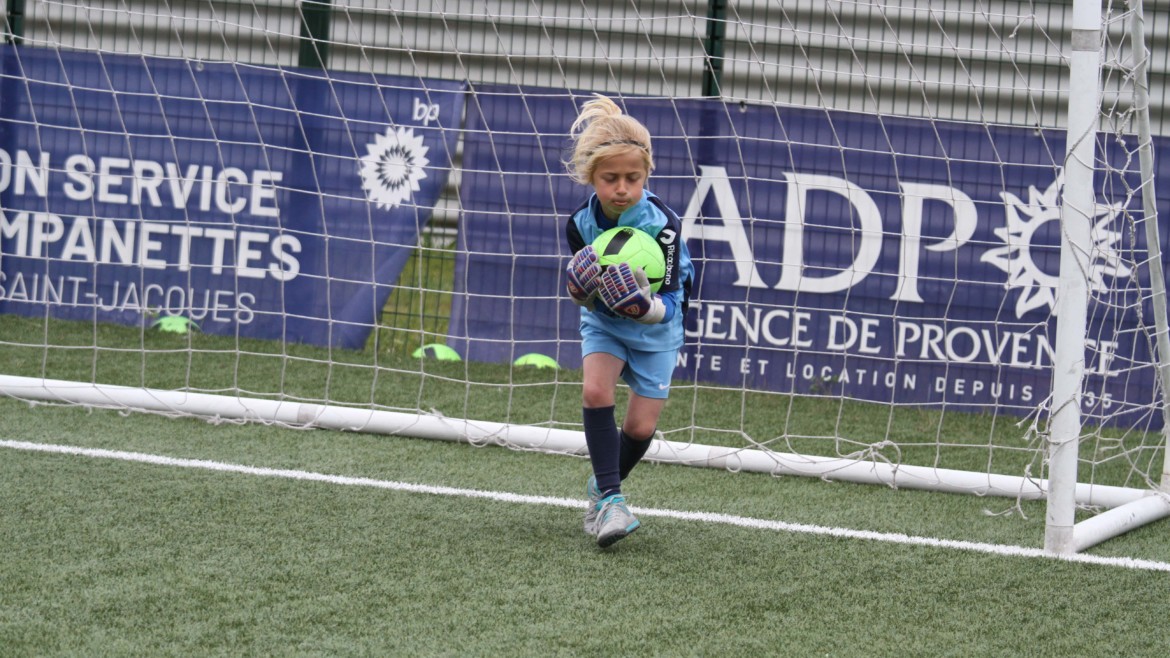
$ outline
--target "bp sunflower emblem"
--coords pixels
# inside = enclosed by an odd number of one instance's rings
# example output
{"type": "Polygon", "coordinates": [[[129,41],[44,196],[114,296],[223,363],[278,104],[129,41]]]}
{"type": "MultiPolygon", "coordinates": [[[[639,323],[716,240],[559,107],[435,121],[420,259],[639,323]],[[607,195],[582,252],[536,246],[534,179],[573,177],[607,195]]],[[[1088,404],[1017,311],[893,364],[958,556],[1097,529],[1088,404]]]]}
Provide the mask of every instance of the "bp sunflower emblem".
{"type": "Polygon", "coordinates": [[[419,182],[427,176],[425,169],[430,161],[425,157],[429,147],[424,145],[422,137],[414,134],[413,129],[404,127],[396,128],[391,127],[383,134],[377,135],[372,143],[367,145],[367,154],[361,158],[361,168],[362,186],[369,200],[379,208],[388,210],[397,207],[409,199],[412,193],[420,189],[419,182]]]}

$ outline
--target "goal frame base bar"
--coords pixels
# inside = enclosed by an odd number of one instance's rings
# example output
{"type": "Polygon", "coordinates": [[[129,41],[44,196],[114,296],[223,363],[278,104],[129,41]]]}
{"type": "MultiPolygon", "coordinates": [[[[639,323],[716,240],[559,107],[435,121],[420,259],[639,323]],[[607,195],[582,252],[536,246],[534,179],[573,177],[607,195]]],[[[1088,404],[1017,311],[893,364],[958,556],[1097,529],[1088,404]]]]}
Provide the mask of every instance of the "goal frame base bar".
{"type": "MultiPolygon", "coordinates": [[[[0,395],[23,401],[68,404],[112,410],[149,412],[209,419],[224,419],[276,424],[303,429],[327,429],[489,445],[581,456],[588,454],[582,431],[510,424],[291,401],[0,375],[0,395]]],[[[829,481],[884,485],[891,488],[1039,500],[1047,498],[1048,482],[1043,479],[832,457],[809,456],[755,449],[741,449],[656,439],[646,454],[648,460],[660,463],[787,476],[815,477],[829,481]]],[[[1055,553],[1078,552],[1135,528],[1170,517],[1170,495],[1156,491],[1122,487],[1076,483],[1076,504],[1104,508],[1108,510],[1065,530],[1066,541],[1045,548],[1055,553]]]]}

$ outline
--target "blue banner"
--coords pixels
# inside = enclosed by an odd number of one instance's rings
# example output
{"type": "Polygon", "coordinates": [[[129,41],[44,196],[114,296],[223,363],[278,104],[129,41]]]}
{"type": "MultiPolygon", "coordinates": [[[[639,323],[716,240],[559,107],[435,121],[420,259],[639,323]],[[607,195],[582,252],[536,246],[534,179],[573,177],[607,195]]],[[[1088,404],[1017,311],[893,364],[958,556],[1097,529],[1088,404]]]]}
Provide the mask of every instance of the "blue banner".
{"type": "MultiPolygon", "coordinates": [[[[698,274],[676,377],[754,389],[974,410],[994,408],[1028,413],[1045,406],[1051,387],[1060,234],[1059,207],[1064,139],[1061,132],[795,108],[625,97],[626,110],[651,129],[657,167],[648,185],[680,214],[698,274]]],[[[583,95],[535,90],[518,106],[514,87],[480,88],[468,114],[460,255],[449,343],[468,358],[498,362],[539,351],[572,368],[580,364],[577,308],[563,294],[564,221],[592,189],[572,184],[564,174],[567,134],[583,95]]],[[[1094,224],[1085,412],[1102,421],[1139,421],[1156,389],[1149,361],[1152,307],[1136,286],[1148,286],[1146,275],[1125,264],[1146,258],[1136,160],[1103,135],[1100,151],[1119,173],[1098,175],[1094,224]]],[[[1158,200],[1161,217],[1168,217],[1165,193],[1158,200]]],[[[1165,141],[1157,141],[1158,156],[1168,155],[1165,141]]]]}
{"type": "Polygon", "coordinates": [[[446,182],[463,110],[463,83],[418,79],[5,46],[0,52],[4,69],[0,105],[0,312],[137,325],[168,314],[189,317],[205,332],[354,348],[362,348],[446,182]]]}

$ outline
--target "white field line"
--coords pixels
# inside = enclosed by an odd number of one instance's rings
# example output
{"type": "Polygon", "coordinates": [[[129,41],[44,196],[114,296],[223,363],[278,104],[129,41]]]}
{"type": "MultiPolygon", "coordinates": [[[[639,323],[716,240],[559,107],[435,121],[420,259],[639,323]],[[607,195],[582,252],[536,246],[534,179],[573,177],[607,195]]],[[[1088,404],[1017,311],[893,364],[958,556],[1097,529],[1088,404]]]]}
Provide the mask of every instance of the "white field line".
{"type": "MultiPolygon", "coordinates": [[[[182,468],[186,468],[343,485],[367,487],[414,493],[493,500],[502,502],[581,509],[586,502],[582,499],[539,496],[441,486],[424,485],[374,479],[332,475],[296,470],[256,467],[205,460],[177,458],[150,454],[0,439],[0,448],[108,459],[182,468]]],[[[794,523],[724,514],[638,507],[631,507],[639,516],[668,518],[773,531],[885,542],[906,545],[932,547],[1014,557],[1043,558],[1069,562],[1145,570],[1170,572],[1170,563],[1134,558],[1096,556],[1085,554],[1059,555],[1036,548],[914,536],[898,533],[879,532],[794,523]]]]}

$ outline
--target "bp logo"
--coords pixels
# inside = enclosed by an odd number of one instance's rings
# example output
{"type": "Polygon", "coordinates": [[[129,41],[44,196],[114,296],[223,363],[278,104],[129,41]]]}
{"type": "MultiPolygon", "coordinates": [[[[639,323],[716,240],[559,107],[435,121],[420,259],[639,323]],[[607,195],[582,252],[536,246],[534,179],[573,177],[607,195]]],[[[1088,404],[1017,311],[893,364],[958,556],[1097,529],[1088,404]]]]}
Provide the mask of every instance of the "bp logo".
{"type": "MultiPolygon", "coordinates": [[[[1047,190],[1041,191],[1035,186],[1030,186],[1027,201],[1007,192],[1000,194],[1006,206],[1007,226],[993,230],[1005,246],[988,250],[980,258],[1008,274],[1005,288],[1020,290],[1015,309],[1017,317],[1023,317],[1027,312],[1046,307],[1055,314],[1059,274],[1042,269],[1033,257],[1033,248],[1052,249],[1052,231],[1044,232],[1049,221],[1057,224],[1046,228],[1059,228],[1060,214],[1060,193],[1064,178],[1058,177],[1047,190]]],[[[1121,233],[1110,229],[1121,210],[1120,206],[1094,205],[1088,280],[1090,292],[1107,291],[1105,277],[1119,278],[1129,276],[1132,271],[1122,260],[1116,246],[1122,237],[1121,233]]]]}
{"type": "Polygon", "coordinates": [[[411,193],[420,190],[419,182],[427,176],[425,168],[430,162],[426,157],[427,149],[421,136],[416,136],[411,128],[401,127],[396,129],[391,127],[383,134],[376,136],[374,141],[367,145],[367,154],[361,158],[361,168],[362,186],[366,193],[368,200],[376,204],[378,208],[389,210],[400,205],[410,197],[411,193]]]}

